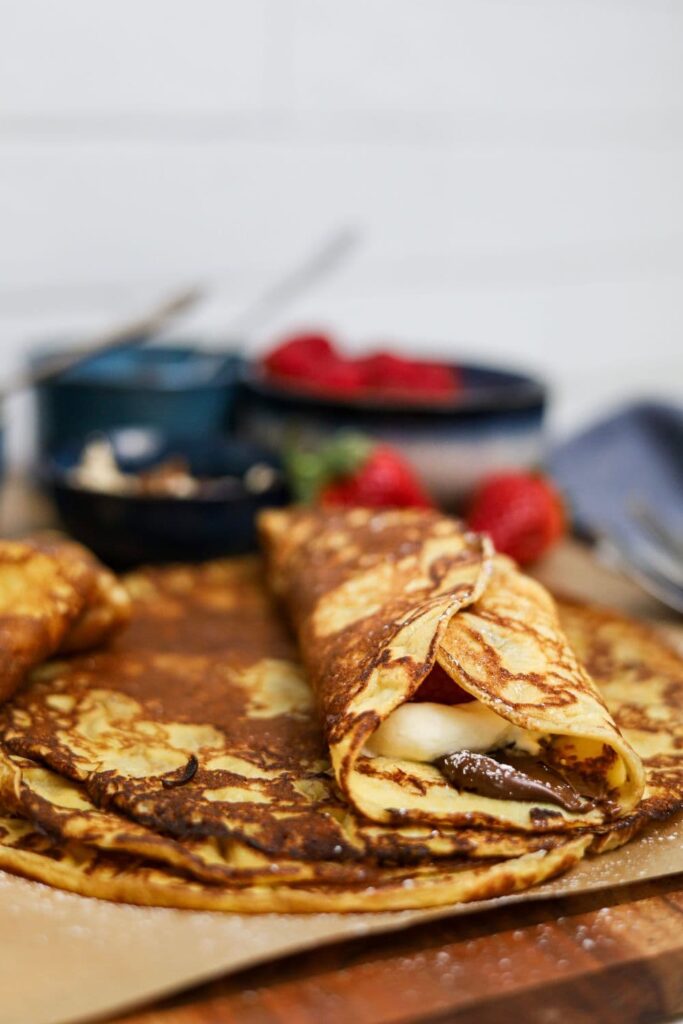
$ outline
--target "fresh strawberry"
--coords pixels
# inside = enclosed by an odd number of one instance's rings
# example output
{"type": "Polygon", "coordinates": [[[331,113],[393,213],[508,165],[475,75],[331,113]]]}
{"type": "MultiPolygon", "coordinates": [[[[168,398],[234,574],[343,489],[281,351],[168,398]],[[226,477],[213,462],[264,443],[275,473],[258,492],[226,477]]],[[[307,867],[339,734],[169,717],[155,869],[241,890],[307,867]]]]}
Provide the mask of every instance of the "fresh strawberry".
{"type": "Polygon", "coordinates": [[[510,472],[494,475],[483,481],[474,494],[467,518],[468,523],[473,530],[489,533],[497,550],[512,557],[521,564],[532,562],[546,552],[565,533],[566,519],[563,502],[552,482],[540,475],[510,472]]]}
{"type": "Polygon", "coordinates": [[[447,396],[456,392],[460,385],[459,378],[451,368],[445,365],[406,359],[388,352],[379,352],[356,361],[362,369],[365,384],[376,391],[401,392],[412,395],[422,394],[447,396]]]}
{"type": "Polygon", "coordinates": [[[297,500],[305,502],[319,502],[326,506],[335,505],[377,507],[398,507],[407,506],[432,507],[432,503],[412,468],[397,451],[387,445],[377,444],[362,434],[340,433],[327,443],[311,451],[296,445],[287,454],[285,460],[290,484],[297,500]]]}
{"type": "Polygon", "coordinates": [[[325,486],[320,493],[319,500],[323,506],[409,507],[434,507],[432,503],[409,464],[392,448],[386,445],[378,445],[356,470],[325,486]]]}
{"type": "Polygon", "coordinates": [[[430,702],[448,705],[455,705],[469,702],[475,699],[471,694],[461,688],[444,670],[436,663],[432,669],[411,699],[414,702],[430,702]]]}

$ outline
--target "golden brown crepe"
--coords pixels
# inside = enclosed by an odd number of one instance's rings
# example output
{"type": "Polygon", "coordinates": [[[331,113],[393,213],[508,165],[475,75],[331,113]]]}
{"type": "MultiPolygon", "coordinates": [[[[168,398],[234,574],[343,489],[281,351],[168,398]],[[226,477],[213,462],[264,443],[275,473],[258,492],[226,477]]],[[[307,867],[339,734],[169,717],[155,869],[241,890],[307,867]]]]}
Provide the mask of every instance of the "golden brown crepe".
{"type": "MultiPolygon", "coordinates": [[[[58,649],[59,654],[69,654],[89,650],[104,644],[129,623],[131,612],[131,602],[127,591],[112,571],[105,567],[86,549],[80,545],[61,540],[51,543],[49,548],[62,564],[68,557],[88,563],[91,574],[91,584],[84,608],[71,624],[58,649]]],[[[41,540],[41,545],[45,550],[45,542],[41,540]]]]}
{"type": "MultiPolygon", "coordinates": [[[[338,792],[309,687],[290,636],[265,587],[260,563],[253,558],[150,570],[131,575],[126,582],[134,604],[130,626],[107,649],[41,666],[13,700],[0,709],[0,737],[12,755],[43,763],[62,776],[83,785],[87,799],[99,807],[114,807],[142,825],[177,839],[202,838],[241,843],[279,861],[350,863],[373,859],[410,863],[431,856],[508,857],[553,844],[547,840],[465,828],[445,835],[423,826],[382,828],[356,815],[338,792]]],[[[36,815],[25,802],[14,809],[36,815]]],[[[73,831],[58,833],[72,839],[73,831]]]]}
{"type": "Polygon", "coordinates": [[[210,886],[194,881],[182,873],[135,857],[100,852],[81,844],[55,841],[21,818],[0,814],[0,868],[60,888],[87,896],[142,905],[255,914],[277,912],[289,913],[362,912],[426,908],[489,899],[529,888],[567,871],[581,859],[590,841],[589,837],[566,838],[552,850],[526,854],[517,859],[475,864],[469,861],[449,862],[418,868],[378,868],[361,881],[336,885],[309,882],[298,884],[255,884],[245,887],[210,886]]]}
{"type": "Polygon", "coordinates": [[[110,636],[128,620],[129,602],[127,595],[114,576],[80,545],[54,537],[18,541],[0,540],[0,701],[10,697],[30,670],[58,650],[70,651],[97,645],[110,636]]]}
{"type": "Polygon", "coordinates": [[[625,817],[614,823],[615,832],[627,830],[639,821],[665,819],[683,806],[683,659],[658,629],[614,612],[563,599],[558,601],[561,623],[575,652],[597,685],[616,724],[641,759],[645,775],[645,787],[642,799],[625,817]]]}
{"type": "MultiPolygon", "coordinates": [[[[76,843],[109,854],[127,854],[180,871],[203,882],[234,886],[311,882],[318,884],[371,884],[375,878],[390,876],[380,857],[367,855],[364,859],[307,861],[268,856],[239,840],[225,837],[193,837],[173,838],[140,825],[111,809],[98,809],[88,798],[84,788],[29,760],[0,751],[0,806],[12,815],[26,819],[48,835],[66,844],[76,843]]],[[[503,834],[499,851],[494,851],[492,841],[484,844],[483,857],[472,857],[467,843],[463,842],[461,857],[444,859],[443,871],[464,860],[511,859],[530,852],[552,849],[563,844],[561,837],[537,837],[530,843],[520,836],[516,842],[503,834]]],[[[418,872],[433,863],[433,859],[424,857],[413,865],[418,872]]]]}
{"type": "MultiPolygon", "coordinates": [[[[55,840],[87,846],[105,853],[127,854],[179,870],[200,881],[238,886],[312,880],[337,884],[363,881],[374,872],[373,861],[298,861],[270,857],[236,839],[225,836],[173,838],[141,825],[113,810],[99,808],[89,799],[83,786],[66,779],[40,764],[0,750],[0,805],[13,815],[26,819],[55,840]]],[[[513,855],[513,847],[508,844],[506,855],[513,855]]],[[[519,844],[518,853],[530,852],[519,844]]],[[[550,848],[553,844],[546,843],[536,848],[550,848]]]]}
{"type": "MultiPolygon", "coordinates": [[[[586,852],[614,848],[632,837],[649,820],[672,813],[683,801],[683,672],[680,659],[653,634],[615,616],[568,604],[560,609],[572,642],[604,689],[610,711],[646,764],[646,797],[626,815],[569,838],[557,832],[371,823],[358,815],[336,789],[326,747],[315,718],[311,694],[288,635],[267,594],[257,559],[243,559],[203,565],[144,570],[127,578],[134,605],[131,626],[109,649],[44,665],[2,713],[0,733],[11,751],[0,752],[0,867],[79,893],[144,904],[255,912],[302,912],[393,909],[440,905],[517,891],[566,869],[586,852]]],[[[488,610],[481,596],[471,613],[480,617],[488,610]]],[[[494,572],[490,599],[499,609],[494,572]]]]}
{"type": "MultiPolygon", "coordinates": [[[[533,831],[561,830],[599,824],[631,811],[643,793],[644,778],[640,760],[613,721],[598,692],[563,636],[552,597],[502,556],[492,557],[480,540],[440,514],[418,510],[373,511],[301,509],[269,511],[260,519],[273,588],[281,597],[295,627],[305,665],[317,695],[336,779],[352,807],[369,819],[386,824],[477,825],[533,831]],[[571,775],[579,807],[567,809],[551,799],[492,796],[472,789],[469,779],[460,786],[448,781],[440,758],[453,753],[496,754],[501,750],[542,760],[543,765],[571,775]],[[473,701],[456,707],[412,701],[437,662],[473,701]]],[[[497,760],[487,759],[492,774],[501,773],[497,760]]]]}

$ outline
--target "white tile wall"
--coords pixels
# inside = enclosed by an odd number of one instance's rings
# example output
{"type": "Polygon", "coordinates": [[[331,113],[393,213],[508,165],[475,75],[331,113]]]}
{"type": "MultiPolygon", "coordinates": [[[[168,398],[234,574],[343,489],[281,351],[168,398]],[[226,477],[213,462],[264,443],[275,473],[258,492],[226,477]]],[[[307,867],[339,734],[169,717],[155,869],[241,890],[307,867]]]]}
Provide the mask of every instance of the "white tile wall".
{"type": "MultiPolygon", "coordinates": [[[[33,339],[97,327],[187,280],[208,282],[212,297],[185,325],[218,344],[233,313],[266,280],[340,222],[358,225],[365,241],[352,261],[249,343],[256,345],[291,323],[324,322],[337,326],[355,347],[386,339],[456,356],[461,352],[536,366],[556,387],[555,427],[564,431],[612,402],[643,391],[683,397],[683,190],[683,6],[676,0],[99,0],[3,0],[0,4],[0,375],[23,358],[33,339]]],[[[25,451],[21,410],[12,440],[18,453],[25,451]]]]}
{"type": "Polygon", "coordinates": [[[64,0],[58,4],[45,0],[3,0],[0,42],[0,94],[6,97],[6,110],[9,115],[61,118],[72,115],[180,114],[213,111],[260,109],[268,99],[263,90],[267,23],[265,0],[242,0],[225,3],[219,0],[106,0],[94,4],[83,0],[64,0]]]}

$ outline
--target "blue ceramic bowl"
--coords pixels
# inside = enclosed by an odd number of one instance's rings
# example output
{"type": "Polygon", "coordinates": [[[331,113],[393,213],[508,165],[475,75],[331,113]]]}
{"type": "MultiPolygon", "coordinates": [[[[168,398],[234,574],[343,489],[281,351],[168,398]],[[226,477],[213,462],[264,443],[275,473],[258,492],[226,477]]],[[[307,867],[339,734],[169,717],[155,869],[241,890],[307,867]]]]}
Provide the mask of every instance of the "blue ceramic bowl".
{"type": "Polygon", "coordinates": [[[4,411],[0,402],[0,485],[3,481],[5,476],[6,462],[6,453],[5,448],[6,440],[4,420],[4,411]]]}
{"type": "Polygon", "coordinates": [[[76,486],[69,480],[69,471],[79,464],[85,446],[92,438],[65,446],[44,465],[41,478],[53,496],[60,519],[67,532],[93,550],[103,561],[119,570],[151,562],[194,561],[248,552],[256,548],[256,515],[262,508],[283,505],[289,499],[279,460],[257,446],[234,440],[169,437],[161,432],[142,427],[109,431],[106,436],[112,445],[119,468],[126,472],[142,472],[174,455],[184,456],[194,476],[209,478],[230,476],[236,479],[221,484],[220,493],[201,494],[187,498],[151,495],[112,494],[76,486]],[[272,482],[256,493],[245,485],[243,478],[247,470],[256,464],[264,464],[273,468],[272,482]]]}
{"type": "MultiPolygon", "coordinates": [[[[36,388],[38,457],[42,460],[56,453],[62,446],[92,433],[129,425],[149,425],[171,434],[188,438],[221,434],[229,425],[240,359],[234,354],[205,352],[190,346],[180,347],[139,347],[102,354],[36,388]]],[[[54,352],[40,354],[33,361],[33,366],[48,363],[54,352]]]]}
{"type": "Polygon", "coordinates": [[[406,403],[396,399],[350,399],[321,396],[265,378],[257,365],[245,366],[235,411],[235,428],[238,435],[278,453],[289,444],[304,443],[313,446],[340,431],[360,431],[396,446],[411,461],[434,497],[447,508],[457,505],[482,476],[502,469],[531,467],[541,461],[543,454],[543,420],[547,398],[545,386],[536,379],[516,372],[470,364],[458,364],[464,387],[451,401],[406,403]]]}

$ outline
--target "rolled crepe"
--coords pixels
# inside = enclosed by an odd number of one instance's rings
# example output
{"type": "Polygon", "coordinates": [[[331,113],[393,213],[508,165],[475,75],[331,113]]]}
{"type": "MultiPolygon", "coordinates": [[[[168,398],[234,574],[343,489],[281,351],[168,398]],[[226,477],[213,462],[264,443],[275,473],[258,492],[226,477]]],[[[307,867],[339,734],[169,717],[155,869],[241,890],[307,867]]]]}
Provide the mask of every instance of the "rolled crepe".
{"type": "Polygon", "coordinates": [[[126,623],[130,616],[130,599],[113,574],[83,546],[52,534],[19,541],[0,540],[0,702],[13,694],[31,669],[58,651],[65,653],[89,649],[103,642],[126,623]]]}
{"type": "Polygon", "coordinates": [[[640,760],[616,727],[599,694],[561,632],[553,600],[539,584],[524,576],[508,559],[493,554],[486,540],[438,513],[415,510],[374,511],[362,509],[335,511],[302,508],[266,512],[260,520],[271,585],[288,610],[317,697],[336,779],[345,796],[360,813],[377,822],[449,826],[480,825],[536,831],[572,829],[611,820],[631,810],[643,794],[644,778],[640,760]]]}

